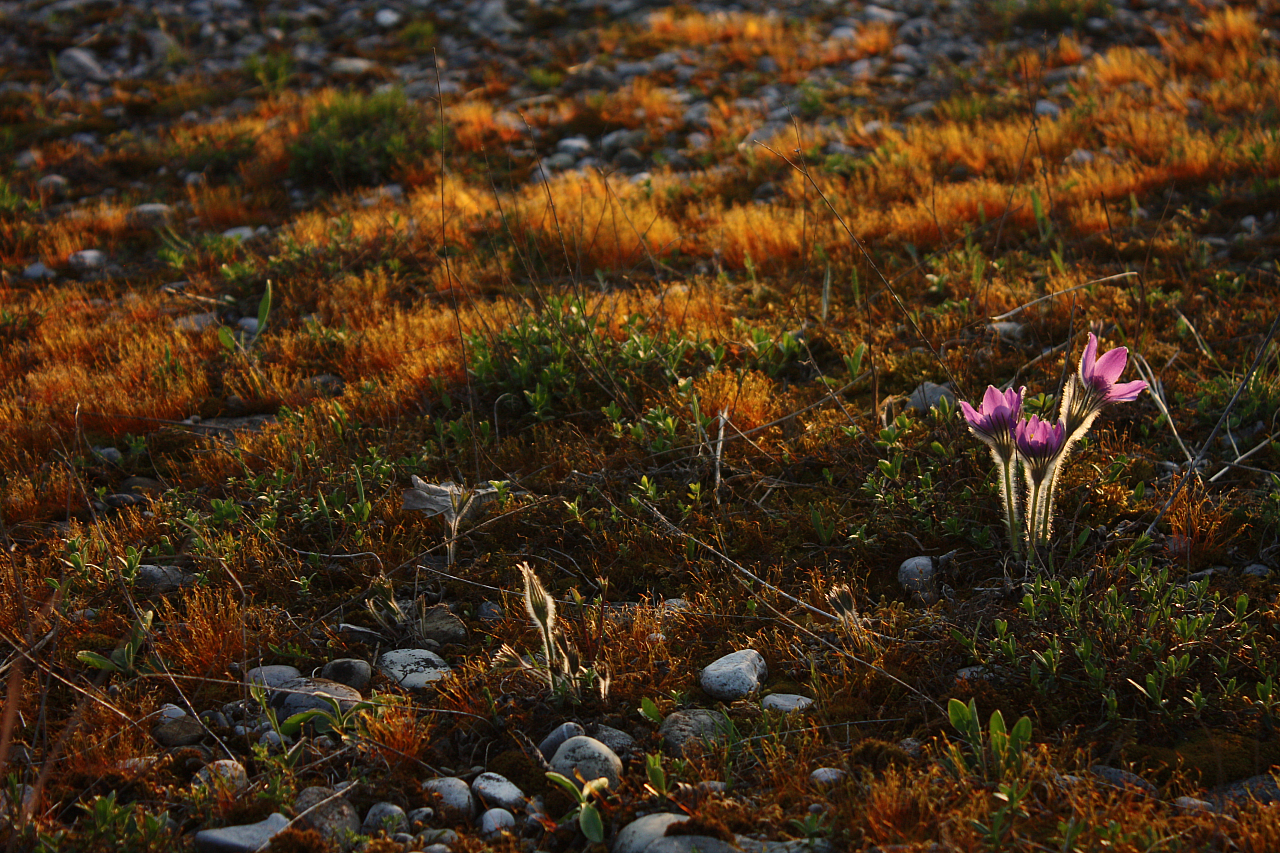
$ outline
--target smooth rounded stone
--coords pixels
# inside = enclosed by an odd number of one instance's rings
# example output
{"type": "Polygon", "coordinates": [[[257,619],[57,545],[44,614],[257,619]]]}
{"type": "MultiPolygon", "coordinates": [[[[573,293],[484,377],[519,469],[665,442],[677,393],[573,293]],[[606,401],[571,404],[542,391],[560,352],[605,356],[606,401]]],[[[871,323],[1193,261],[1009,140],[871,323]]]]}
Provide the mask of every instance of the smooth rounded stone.
{"type": "Polygon", "coordinates": [[[791,713],[805,710],[813,705],[813,699],[799,694],[787,694],[781,693],[768,695],[762,700],[761,705],[764,710],[785,713],[791,713]]]}
{"type": "Polygon", "coordinates": [[[1157,794],[1156,787],[1136,774],[1122,769],[1109,767],[1104,765],[1093,765],[1088,769],[1091,774],[1108,785],[1118,788],[1153,796],[1157,794]]]}
{"type": "Polygon", "coordinates": [[[334,75],[351,76],[359,76],[367,73],[375,67],[375,62],[361,57],[339,57],[332,60],[329,64],[329,72],[334,75]]]}
{"type": "Polygon", "coordinates": [[[683,756],[686,745],[706,741],[717,741],[722,739],[729,726],[729,719],[722,712],[705,709],[690,709],[671,713],[665,718],[659,729],[664,751],[668,754],[677,757],[683,756]]]}
{"type": "Polygon", "coordinates": [[[690,816],[684,814],[664,813],[654,813],[636,819],[627,824],[618,834],[611,849],[611,853],[642,853],[653,842],[663,837],[670,826],[688,821],[690,816]]]}
{"type": "Polygon", "coordinates": [[[908,407],[917,411],[926,412],[936,407],[944,400],[953,408],[957,407],[957,398],[948,384],[938,384],[926,381],[914,389],[908,397],[908,407]]]}
{"type": "Polygon", "coordinates": [[[422,848],[421,853],[451,853],[451,849],[448,845],[441,843],[433,843],[422,848]]]}
{"type": "Polygon", "coordinates": [[[585,736],[575,736],[562,743],[550,760],[551,768],[581,786],[583,782],[603,777],[609,780],[610,788],[616,790],[620,784],[623,766],[621,760],[615,752],[599,740],[585,736]]]}
{"type": "Polygon", "coordinates": [[[130,223],[138,227],[151,228],[164,226],[173,220],[173,210],[170,205],[161,203],[145,203],[134,206],[130,211],[128,217],[130,223]]]}
{"type": "Polygon", "coordinates": [[[36,183],[36,189],[42,193],[59,197],[65,195],[69,188],[69,180],[60,174],[48,174],[41,178],[36,183]]]}
{"type": "Polygon", "coordinates": [[[1215,811],[1214,806],[1210,803],[1204,800],[1188,796],[1180,796],[1173,800],[1173,805],[1182,811],[1194,813],[1207,813],[1215,811]]]}
{"type": "Polygon", "coordinates": [[[972,665],[961,668],[955,673],[955,677],[957,684],[968,681],[992,681],[993,675],[987,667],[980,665],[972,665]]]}
{"type": "Polygon", "coordinates": [[[378,658],[378,670],[405,689],[419,689],[449,677],[451,673],[450,666],[438,655],[426,649],[402,649],[386,652],[378,658]]]}
{"type": "Polygon", "coordinates": [[[549,760],[563,743],[573,737],[585,735],[585,729],[579,724],[575,722],[565,722],[552,731],[539,743],[538,748],[543,757],[549,760]]]}
{"type": "Polygon", "coordinates": [[[924,744],[921,740],[911,737],[907,737],[898,742],[898,747],[901,749],[911,758],[916,759],[923,757],[924,753],[924,744]]]}
{"type": "Polygon", "coordinates": [[[476,617],[482,621],[501,621],[504,617],[504,613],[502,607],[495,602],[485,601],[478,606],[476,612],[476,617]]]}
{"type": "Polygon", "coordinates": [[[759,690],[767,677],[768,671],[767,665],[762,655],[754,649],[745,649],[725,655],[702,670],[700,681],[703,690],[714,698],[726,701],[733,701],[751,695],[759,690]]]}
{"type": "Polygon", "coordinates": [[[176,318],[173,325],[176,330],[186,332],[197,333],[219,324],[220,320],[217,312],[201,312],[176,318]]]}
{"type": "MultiPolygon", "coordinates": [[[[28,813],[33,812],[36,804],[37,790],[31,785],[19,784],[16,791],[20,804],[21,811],[28,813]]],[[[10,808],[12,803],[8,786],[4,786],[0,791],[0,826],[4,826],[10,816],[10,808]]]]}
{"type": "Polygon", "coordinates": [[[162,566],[147,564],[142,564],[138,568],[134,584],[134,590],[148,596],[165,595],[175,592],[194,581],[194,577],[173,566],[162,566]]]}
{"type": "Polygon", "coordinates": [[[57,67],[59,72],[68,77],[78,80],[87,80],[99,83],[105,83],[110,81],[110,77],[102,67],[94,55],[85,49],[77,47],[71,47],[62,51],[57,58],[57,67]]]}
{"type": "Polygon", "coordinates": [[[152,731],[152,737],[162,746],[169,748],[193,745],[200,742],[204,737],[206,733],[204,726],[195,718],[185,715],[178,718],[165,720],[154,727],[152,731]]]}
{"type": "Polygon", "coordinates": [[[434,817],[435,813],[434,809],[427,807],[420,807],[412,810],[407,813],[407,817],[410,830],[414,831],[418,831],[425,827],[434,817]]]}
{"type": "Polygon", "coordinates": [[[172,720],[187,716],[186,710],[172,703],[165,703],[156,712],[159,717],[163,720],[172,720]]]}
{"type": "Polygon", "coordinates": [[[424,781],[422,787],[424,791],[439,796],[439,811],[449,818],[469,821],[475,816],[476,804],[470,787],[464,780],[454,777],[439,777],[424,781]]]}
{"type": "Polygon", "coordinates": [[[266,846],[274,835],[289,825],[289,819],[281,813],[274,813],[263,821],[253,824],[202,830],[195,834],[195,848],[198,853],[252,853],[266,846]]]}
{"type": "Polygon", "coordinates": [[[514,815],[505,808],[490,808],[481,815],[479,822],[479,829],[483,835],[490,836],[513,830],[516,824],[514,815]]]}
{"type": "Polygon", "coordinates": [[[918,556],[905,560],[898,569],[898,583],[908,592],[913,592],[925,595],[936,595],[937,568],[934,559],[928,556],[918,556]]]}
{"type": "Polygon", "coordinates": [[[932,115],[936,103],[932,100],[923,100],[911,104],[902,109],[901,114],[904,118],[911,118],[932,115]]]}
{"type": "Polygon", "coordinates": [[[389,8],[382,8],[375,13],[374,20],[377,25],[382,28],[391,28],[399,24],[402,19],[402,15],[396,10],[389,8]]]}
{"type": "Polygon", "coordinates": [[[319,786],[313,786],[305,789],[298,794],[293,803],[297,825],[305,829],[314,829],[329,841],[346,849],[351,846],[350,841],[360,830],[361,822],[355,809],[346,799],[331,788],[319,786]]]}
{"type": "Polygon", "coordinates": [[[244,766],[238,761],[231,759],[221,759],[210,762],[196,772],[193,778],[193,783],[208,786],[216,785],[237,792],[247,789],[249,785],[248,775],[244,766]]]}
{"type": "Polygon", "coordinates": [[[1047,99],[1038,99],[1034,108],[1036,115],[1048,118],[1057,118],[1061,115],[1062,109],[1059,105],[1052,101],[1047,99]]]}
{"type": "Polygon", "coordinates": [[[22,171],[33,169],[39,166],[41,161],[41,157],[40,152],[36,149],[26,149],[18,154],[14,159],[13,164],[15,169],[22,171]]]}
{"type": "Polygon", "coordinates": [[[451,643],[465,643],[469,635],[465,625],[445,604],[437,604],[424,610],[414,624],[414,630],[417,636],[437,642],[442,646],[451,643]]]}
{"type": "Polygon", "coordinates": [[[644,849],[644,853],[742,853],[742,849],[735,845],[714,837],[697,835],[678,835],[674,836],[665,836],[654,841],[644,849]]]}
{"type": "Polygon", "coordinates": [[[591,736],[603,743],[620,756],[632,752],[635,747],[635,740],[630,734],[615,728],[601,724],[598,724],[592,728],[591,736]]]}
{"type": "Polygon", "coordinates": [[[25,280],[37,280],[56,277],[56,272],[40,261],[36,261],[24,268],[22,275],[25,280]]]}
{"type": "Polygon", "coordinates": [[[224,239],[234,240],[240,242],[252,239],[256,234],[255,229],[249,226],[239,226],[224,230],[220,235],[224,239]]]}
{"type": "Polygon", "coordinates": [[[1242,570],[1243,574],[1254,577],[1264,579],[1269,578],[1271,574],[1271,569],[1263,563],[1254,563],[1247,566],[1242,570]]]}
{"type": "Polygon", "coordinates": [[[276,688],[288,682],[302,677],[301,671],[291,665],[274,664],[254,667],[246,673],[244,679],[245,683],[250,685],[257,684],[270,688],[276,688]]]}
{"type": "Polygon", "coordinates": [[[373,835],[383,831],[388,835],[394,835],[409,829],[409,821],[404,809],[395,804],[387,802],[379,802],[370,807],[361,825],[361,834],[373,835]]]}
{"type": "Polygon", "coordinates": [[[1265,773],[1213,789],[1210,794],[1215,801],[1242,803],[1252,801],[1265,805],[1280,802],[1280,785],[1272,773],[1265,773]]]}
{"type": "Polygon", "coordinates": [[[501,808],[513,813],[524,808],[526,797],[522,790],[516,785],[500,774],[484,771],[471,782],[471,792],[483,806],[501,808]]]}
{"type": "Polygon", "coordinates": [[[273,729],[262,732],[258,740],[258,744],[265,747],[272,752],[277,752],[282,751],[285,747],[293,742],[291,738],[273,729]]]}
{"type": "MultiPolygon", "coordinates": [[[[429,829],[418,834],[416,843],[434,846],[443,846],[446,850],[452,845],[457,844],[459,837],[457,833],[452,829],[429,829]]],[[[430,848],[424,848],[424,853],[426,849],[430,848]]]]}
{"type": "Polygon", "coordinates": [[[71,253],[68,257],[68,264],[74,270],[81,272],[101,269],[107,265],[107,257],[104,252],[94,249],[87,249],[71,253]]]}
{"type": "Polygon", "coordinates": [[[556,145],[557,152],[566,153],[576,158],[584,156],[590,151],[592,147],[590,142],[585,136],[574,136],[562,138],[558,141],[556,145]]]}
{"type": "Polygon", "coordinates": [[[836,784],[843,780],[847,775],[847,771],[839,768],[822,767],[816,769],[810,773],[809,780],[812,785],[819,787],[824,787],[836,784]]]}
{"type": "Polygon", "coordinates": [[[322,677],[348,686],[362,692],[369,687],[372,676],[372,667],[367,661],[354,658],[341,658],[329,662],[321,670],[322,677]]]}
{"type": "Polygon", "coordinates": [[[312,710],[333,711],[331,699],[337,701],[341,710],[345,712],[349,710],[363,699],[360,692],[346,685],[326,679],[301,677],[283,683],[278,686],[270,701],[273,708],[285,719],[295,714],[312,710]]]}

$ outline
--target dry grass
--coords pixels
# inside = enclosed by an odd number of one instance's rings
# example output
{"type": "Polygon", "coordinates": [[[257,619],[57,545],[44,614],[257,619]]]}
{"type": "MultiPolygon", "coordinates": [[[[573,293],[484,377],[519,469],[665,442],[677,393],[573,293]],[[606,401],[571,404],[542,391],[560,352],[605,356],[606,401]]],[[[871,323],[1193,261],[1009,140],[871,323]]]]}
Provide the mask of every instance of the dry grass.
{"type": "MultiPolygon", "coordinates": [[[[513,730],[536,740],[569,717],[636,732],[641,752],[663,751],[655,726],[635,711],[648,699],[663,713],[715,703],[696,686],[699,667],[749,644],[769,662],[768,691],[814,696],[810,715],[771,717],[750,701],[725,706],[735,728],[728,741],[662,759],[672,798],[708,834],[825,835],[846,849],[1267,849],[1276,833],[1274,808],[1238,807],[1228,818],[1174,807],[1173,796],[1202,793],[1204,743],[1233,743],[1232,777],[1265,771],[1274,752],[1280,629],[1274,583],[1235,570],[1280,556],[1277,344],[1272,340],[1201,473],[1142,538],[1175,490],[1184,453],[1149,398],[1107,412],[1065,477],[1055,540],[1035,567],[1009,560],[987,457],[954,416],[901,411],[918,383],[952,381],[961,400],[1005,381],[1052,393],[1089,327],[1154,369],[1180,439],[1197,451],[1260,349],[1274,313],[1274,205],[1280,161],[1272,120],[1280,105],[1273,11],[1228,6],[1161,33],[1161,54],[1122,44],[1086,57],[1089,38],[1061,36],[1045,50],[999,55],[936,113],[902,124],[862,86],[821,88],[792,128],[762,146],[738,147],[762,117],[734,106],[764,82],[782,84],[893,48],[893,27],[866,25],[848,42],[822,40],[818,23],[771,15],[664,10],[563,42],[546,68],[579,68],[601,54],[640,60],[666,50],[696,52],[710,142],[636,181],[609,166],[526,181],[560,136],[638,128],[642,157],[680,144],[686,107],[663,70],[607,92],[568,93],[547,77],[548,97],[505,103],[518,80],[499,69],[437,116],[423,106],[411,145],[386,128],[368,134],[354,163],[318,118],[399,114],[403,100],[323,89],[254,94],[253,108],[91,150],[55,139],[40,143],[40,163],[114,195],[57,200],[26,173],[6,172],[0,222],[0,602],[14,746],[0,761],[23,784],[52,768],[24,845],[58,830],[68,851],[101,842],[79,806],[114,788],[137,809],[169,810],[187,825],[259,819],[305,786],[361,774],[372,797],[416,799],[421,777],[486,764],[566,812],[513,730]],[[454,678],[411,698],[377,676],[375,702],[324,750],[310,741],[291,766],[220,730],[253,777],[251,800],[188,787],[201,755],[181,750],[132,775],[121,763],[157,753],[148,716],[166,701],[210,711],[245,695],[237,683],[248,665],[375,656],[338,623],[368,624],[363,602],[388,579],[401,595],[439,592],[466,620],[472,638],[443,648],[454,678]],[[969,744],[967,770],[947,770],[951,697],[1034,723],[1022,768],[1004,774],[974,763],[989,745],[969,744]],[[539,645],[516,595],[527,558],[560,601],[563,646],[577,653],[581,678],[558,694],[499,648],[527,655],[539,645]],[[510,481],[511,493],[460,527],[455,566],[445,565],[447,526],[400,509],[410,474],[435,482],[510,481]],[[955,551],[939,601],[924,605],[896,583],[901,560],[955,551]],[[121,586],[130,560],[176,567],[197,577],[184,591],[156,600],[121,586]],[[129,638],[138,608],[156,617],[132,670],[98,674],[78,653],[111,654],[129,638]],[[1118,792],[1086,779],[1093,763],[1134,767],[1162,785],[1157,797],[1118,792]],[[1044,74],[1079,64],[1057,120],[1030,114],[1044,74]],[[865,621],[845,628],[816,612],[845,584],[865,621]],[[170,203],[176,216],[164,232],[140,227],[128,210],[145,200],[170,203]],[[274,301],[261,336],[224,340],[241,318],[255,318],[269,280],[274,301]],[[100,248],[112,263],[101,275],[67,269],[70,254],[100,248]],[[240,245],[210,238],[228,227],[265,224],[272,233],[240,245]],[[274,415],[267,425],[214,434],[209,418],[274,415]],[[990,830],[1014,782],[1028,785],[1003,835],[990,830]],[[174,319],[211,310],[220,316],[202,333],[177,330],[174,319]],[[20,274],[37,257],[62,275],[38,284],[20,274]],[[850,773],[829,789],[807,782],[820,765],[850,773]],[[776,81],[751,78],[764,56],[778,62],[776,81]],[[1201,593],[1188,572],[1221,565],[1201,593]],[[475,616],[485,600],[506,608],[493,622],[475,616]],[[1019,328],[992,327],[989,317],[1011,310],[1019,328]],[[908,735],[925,743],[917,758],[897,746],[908,735]],[[729,783],[725,796],[697,789],[704,780],[729,783]],[[299,173],[304,152],[328,172],[299,173]],[[157,286],[186,279],[182,297],[157,286]],[[972,664],[991,677],[957,679],[972,664]]],[[[611,828],[654,806],[637,763],[601,806],[611,828]]],[[[220,101],[219,88],[178,81],[155,90],[154,116],[220,101]]],[[[35,146],[44,102],[0,103],[20,145],[35,146]]],[[[586,847],[569,829],[541,840],[557,852],[586,847]]]]}

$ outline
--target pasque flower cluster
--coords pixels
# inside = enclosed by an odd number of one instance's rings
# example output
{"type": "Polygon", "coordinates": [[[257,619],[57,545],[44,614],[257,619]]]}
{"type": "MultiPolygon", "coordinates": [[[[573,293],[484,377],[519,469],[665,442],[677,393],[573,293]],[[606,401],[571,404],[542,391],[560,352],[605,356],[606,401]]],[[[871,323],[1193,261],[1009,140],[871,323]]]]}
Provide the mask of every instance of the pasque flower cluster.
{"type": "Polygon", "coordinates": [[[992,456],[1001,473],[1001,493],[1009,535],[1015,555],[1020,555],[1024,537],[1031,547],[1047,544],[1051,533],[1054,492],[1061,467],[1073,444],[1086,433],[1096,417],[1107,404],[1132,401],[1148,387],[1146,381],[1118,382],[1128,360],[1128,349],[1120,346],[1097,357],[1097,337],[1091,332],[1077,372],[1068,381],[1056,423],[1033,415],[1023,420],[1021,412],[1026,389],[1002,391],[990,385],[977,411],[968,402],[959,402],[960,409],[973,434],[991,448],[992,456]],[[1026,497],[1025,517],[1021,514],[1016,480],[1025,479],[1026,497]]]}

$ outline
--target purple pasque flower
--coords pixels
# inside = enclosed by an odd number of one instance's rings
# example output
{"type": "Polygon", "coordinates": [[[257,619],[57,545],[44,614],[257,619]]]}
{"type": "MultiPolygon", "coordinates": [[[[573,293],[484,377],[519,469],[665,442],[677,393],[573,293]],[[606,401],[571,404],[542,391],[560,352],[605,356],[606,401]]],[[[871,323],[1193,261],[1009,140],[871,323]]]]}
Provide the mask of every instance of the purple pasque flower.
{"type": "Polygon", "coordinates": [[[1066,428],[1062,422],[1052,423],[1040,419],[1037,415],[1033,415],[1027,420],[1018,422],[1014,431],[1014,438],[1017,449],[1024,462],[1030,480],[1037,484],[1043,481],[1064,448],[1067,436],[1066,428]]]}
{"type": "Polygon", "coordinates": [[[1097,357],[1098,342],[1096,336],[1090,331],[1077,375],[1067,385],[1063,411],[1068,434],[1073,439],[1083,434],[1103,407],[1110,403],[1134,401],[1149,385],[1140,380],[1124,383],[1117,382],[1127,365],[1128,351],[1126,347],[1116,347],[1097,357]]]}
{"type": "Polygon", "coordinates": [[[1097,355],[1098,344],[1096,336],[1090,331],[1087,344],[1080,363],[1079,375],[1084,384],[1095,394],[1101,397],[1101,404],[1133,401],[1149,385],[1144,381],[1138,380],[1125,383],[1116,382],[1126,367],[1128,355],[1127,347],[1119,347],[1109,350],[1098,359],[1097,355]]]}
{"type": "Polygon", "coordinates": [[[987,444],[1004,460],[1012,459],[1014,449],[1013,431],[1019,420],[1025,389],[1001,391],[990,384],[984,395],[980,410],[975,410],[968,402],[960,401],[959,406],[971,430],[977,438],[987,444]]]}

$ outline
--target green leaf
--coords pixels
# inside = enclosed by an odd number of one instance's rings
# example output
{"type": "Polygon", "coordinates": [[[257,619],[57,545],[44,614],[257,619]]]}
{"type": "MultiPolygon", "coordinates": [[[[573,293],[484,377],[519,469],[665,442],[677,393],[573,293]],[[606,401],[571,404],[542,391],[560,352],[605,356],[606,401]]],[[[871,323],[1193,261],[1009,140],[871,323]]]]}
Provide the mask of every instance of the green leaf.
{"type": "Polygon", "coordinates": [[[218,331],[218,338],[223,347],[229,352],[235,353],[238,347],[233,334],[229,327],[225,326],[221,326],[218,331]]]}
{"type": "Polygon", "coordinates": [[[265,330],[272,306],[272,301],[273,293],[271,281],[267,280],[264,294],[260,302],[257,315],[258,325],[256,335],[260,335],[265,330]]]}
{"type": "Polygon", "coordinates": [[[545,773],[547,779],[563,788],[572,795],[577,802],[582,803],[585,799],[582,793],[574,782],[567,777],[557,772],[549,771],[545,773]]]}
{"type": "Polygon", "coordinates": [[[652,723],[660,725],[663,721],[663,717],[656,704],[650,697],[643,698],[639,709],[641,714],[652,723]]]}
{"type": "Polygon", "coordinates": [[[81,651],[77,653],[77,659],[83,663],[94,668],[111,672],[120,670],[113,661],[99,654],[88,651],[81,651]]]}
{"type": "Polygon", "coordinates": [[[584,799],[593,796],[599,796],[608,790],[610,783],[608,777],[599,777],[585,782],[582,791],[584,799]]]}
{"type": "Polygon", "coordinates": [[[602,843],[605,837],[603,823],[599,810],[592,804],[584,804],[579,811],[578,820],[580,828],[585,836],[594,843],[602,843]]]}
{"type": "Polygon", "coordinates": [[[964,732],[970,728],[972,720],[968,706],[960,700],[955,698],[950,698],[948,705],[948,714],[951,725],[959,731],[964,732]]]}

